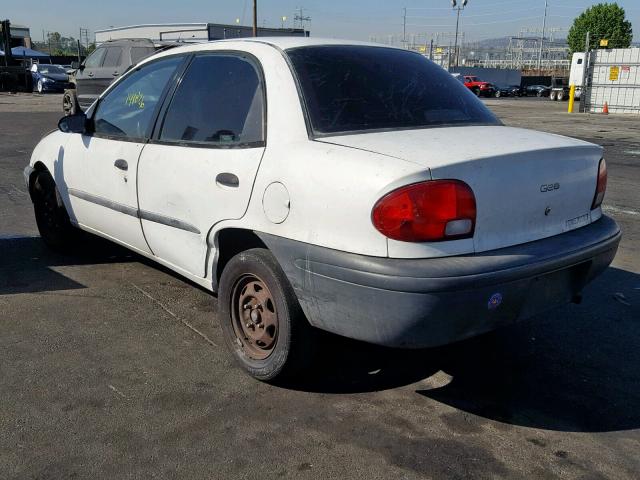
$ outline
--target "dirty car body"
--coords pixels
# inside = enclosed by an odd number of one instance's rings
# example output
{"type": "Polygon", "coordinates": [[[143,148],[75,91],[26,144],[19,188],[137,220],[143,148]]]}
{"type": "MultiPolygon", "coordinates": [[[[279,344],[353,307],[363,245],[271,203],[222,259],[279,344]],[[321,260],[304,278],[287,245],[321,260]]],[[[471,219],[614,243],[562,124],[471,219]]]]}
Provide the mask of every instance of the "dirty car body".
{"type": "Polygon", "coordinates": [[[52,174],[72,223],[82,229],[106,237],[160,263],[215,293],[227,259],[247,245],[265,247],[277,259],[309,323],[317,328],[377,344],[398,347],[436,346],[475,335],[579,298],[584,286],[611,263],[620,239],[619,227],[600,210],[606,173],[600,146],[560,136],[506,127],[461,83],[417,53],[365,43],[293,38],[262,38],[184,46],[150,57],[113,84],[88,111],[85,130],[79,133],[52,132],[37,145],[25,174],[31,186],[34,173],[46,169],[52,174]],[[192,97],[188,92],[204,86],[212,95],[192,97]],[[209,75],[215,71],[233,72],[214,81],[209,75]]]}

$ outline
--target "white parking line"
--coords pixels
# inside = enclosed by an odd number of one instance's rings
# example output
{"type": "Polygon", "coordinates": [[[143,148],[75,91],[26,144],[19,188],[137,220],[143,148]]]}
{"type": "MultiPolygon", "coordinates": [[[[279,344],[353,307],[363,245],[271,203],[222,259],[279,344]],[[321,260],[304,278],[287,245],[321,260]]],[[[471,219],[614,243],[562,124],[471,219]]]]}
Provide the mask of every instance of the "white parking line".
{"type": "Polygon", "coordinates": [[[623,214],[635,216],[640,215],[640,211],[635,210],[626,208],[626,209],[616,207],[614,206],[607,205],[603,206],[603,211],[612,213],[617,214],[623,214]]]}

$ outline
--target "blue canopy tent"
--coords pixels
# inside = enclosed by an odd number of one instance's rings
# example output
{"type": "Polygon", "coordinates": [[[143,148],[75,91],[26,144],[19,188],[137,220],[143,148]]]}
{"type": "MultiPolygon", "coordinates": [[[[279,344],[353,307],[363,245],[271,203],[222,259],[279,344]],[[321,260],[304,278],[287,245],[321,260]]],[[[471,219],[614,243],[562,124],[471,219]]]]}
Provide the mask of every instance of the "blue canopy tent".
{"type": "MultiPolygon", "coordinates": [[[[49,55],[38,51],[21,46],[17,47],[13,47],[11,50],[12,55],[16,58],[36,58],[40,59],[49,57],[49,55]]],[[[2,54],[4,55],[4,51],[2,54]]]]}

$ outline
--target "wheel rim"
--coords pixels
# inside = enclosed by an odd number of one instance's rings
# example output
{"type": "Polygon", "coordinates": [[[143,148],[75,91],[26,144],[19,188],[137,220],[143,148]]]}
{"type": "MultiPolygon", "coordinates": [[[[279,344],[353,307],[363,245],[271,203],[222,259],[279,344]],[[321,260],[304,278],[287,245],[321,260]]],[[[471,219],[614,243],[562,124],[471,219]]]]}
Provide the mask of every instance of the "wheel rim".
{"type": "Polygon", "coordinates": [[[42,81],[40,80],[39,79],[37,86],[38,92],[41,93],[42,93],[43,87],[42,81]]]}
{"type": "Polygon", "coordinates": [[[237,280],[232,291],[232,324],[237,343],[250,358],[260,360],[267,358],[274,350],[278,335],[278,317],[273,296],[263,280],[253,274],[245,274],[237,280]]]}

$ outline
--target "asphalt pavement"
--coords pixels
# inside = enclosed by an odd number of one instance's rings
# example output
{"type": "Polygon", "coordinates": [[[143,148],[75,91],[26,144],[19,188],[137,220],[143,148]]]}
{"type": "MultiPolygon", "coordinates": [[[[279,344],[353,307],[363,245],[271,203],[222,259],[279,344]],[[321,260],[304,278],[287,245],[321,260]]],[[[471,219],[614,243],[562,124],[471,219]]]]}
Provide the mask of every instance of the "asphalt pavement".
{"type": "Polygon", "coordinates": [[[604,144],[610,179],[604,210],[623,227],[624,238],[613,266],[585,290],[583,301],[470,341],[426,351],[395,351],[328,336],[323,340],[323,359],[300,381],[279,388],[258,382],[239,371],[226,351],[215,318],[216,300],[212,295],[147,260],[102,240],[88,238],[81,250],[69,255],[52,254],[40,241],[21,172],[40,136],[55,128],[61,109],[60,95],[0,95],[0,479],[229,478],[360,478],[364,479],[463,478],[637,478],[640,471],[640,221],[640,121],[637,117],[565,114],[566,105],[543,100],[511,99],[485,101],[506,123],[568,135],[604,144]]]}

